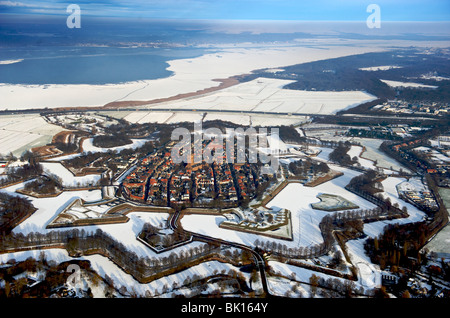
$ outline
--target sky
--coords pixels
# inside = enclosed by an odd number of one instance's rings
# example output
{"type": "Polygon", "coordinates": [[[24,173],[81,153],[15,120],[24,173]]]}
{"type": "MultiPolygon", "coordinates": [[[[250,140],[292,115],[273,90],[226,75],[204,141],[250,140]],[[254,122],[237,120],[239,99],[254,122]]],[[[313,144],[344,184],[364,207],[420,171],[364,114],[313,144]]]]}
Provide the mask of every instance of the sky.
{"type": "Polygon", "coordinates": [[[450,0],[293,0],[109,0],[96,0],[92,1],[82,0],[17,0],[0,0],[0,15],[5,14],[63,15],[68,15],[66,9],[69,4],[76,4],[80,7],[82,15],[108,17],[167,19],[244,20],[285,20],[308,21],[365,21],[372,12],[367,12],[368,4],[375,4],[379,6],[382,21],[450,21],[450,0]]]}

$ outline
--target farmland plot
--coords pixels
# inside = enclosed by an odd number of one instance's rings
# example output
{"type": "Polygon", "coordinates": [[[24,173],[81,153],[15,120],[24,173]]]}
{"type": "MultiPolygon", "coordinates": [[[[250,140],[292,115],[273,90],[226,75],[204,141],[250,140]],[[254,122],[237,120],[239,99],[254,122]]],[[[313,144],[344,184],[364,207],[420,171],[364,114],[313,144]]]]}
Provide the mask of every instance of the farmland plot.
{"type": "Polygon", "coordinates": [[[10,115],[6,116],[0,116],[0,154],[5,155],[11,152],[18,157],[24,152],[34,147],[45,145],[51,141],[54,135],[64,130],[64,129],[58,126],[47,123],[43,118],[38,115],[10,115]]]}
{"type": "MultiPolygon", "coordinates": [[[[258,78],[252,81],[240,84],[212,93],[193,98],[187,98],[174,101],[170,104],[170,109],[182,109],[215,110],[267,112],[321,114],[333,114],[340,110],[350,108],[375,99],[375,97],[365,92],[359,91],[347,91],[341,92],[327,91],[323,92],[315,91],[305,91],[284,89],[283,87],[293,81],[286,80],[262,78],[258,78]]],[[[149,105],[146,107],[153,108],[168,107],[166,103],[149,105]]]]}

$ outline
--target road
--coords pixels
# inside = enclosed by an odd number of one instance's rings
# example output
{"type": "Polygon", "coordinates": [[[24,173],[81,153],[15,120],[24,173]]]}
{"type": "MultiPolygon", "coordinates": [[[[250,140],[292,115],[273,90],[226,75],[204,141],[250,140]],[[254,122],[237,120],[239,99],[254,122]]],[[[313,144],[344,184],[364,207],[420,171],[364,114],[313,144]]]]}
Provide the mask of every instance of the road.
{"type": "MultiPolygon", "coordinates": [[[[265,262],[263,256],[253,249],[243,244],[232,242],[200,234],[186,231],[191,234],[193,238],[199,240],[207,242],[219,244],[237,248],[250,252],[253,256],[255,260],[255,263],[260,273],[261,281],[264,293],[268,296],[272,296],[268,289],[266,273],[265,262]]],[[[180,215],[180,211],[175,211],[170,220],[169,224],[171,229],[174,230],[179,227],[181,227],[179,223],[181,218],[180,215]]]]}
{"type": "Polygon", "coordinates": [[[380,121],[380,117],[385,122],[393,124],[404,123],[409,121],[416,122],[420,120],[423,122],[433,123],[434,121],[442,119],[442,117],[430,116],[403,116],[395,114],[391,116],[384,116],[364,114],[346,114],[342,115],[332,114],[304,113],[260,111],[244,110],[231,110],[209,109],[189,109],[167,108],[158,108],[154,107],[150,108],[123,107],[115,108],[92,107],[86,108],[46,109],[7,110],[0,110],[0,116],[4,115],[25,114],[35,114],[46,115],[72,113],[76,112],[80,113],[93,112],[116,112],[120,111],[135,112],[183,112],[206,113],[223,113],[240,115],[279,116],[289,116],[290,118],[301,117],[313,117],[323,121],[332,123],[338,121],[342,124],[363,123],[372,124],[380,121]]]}

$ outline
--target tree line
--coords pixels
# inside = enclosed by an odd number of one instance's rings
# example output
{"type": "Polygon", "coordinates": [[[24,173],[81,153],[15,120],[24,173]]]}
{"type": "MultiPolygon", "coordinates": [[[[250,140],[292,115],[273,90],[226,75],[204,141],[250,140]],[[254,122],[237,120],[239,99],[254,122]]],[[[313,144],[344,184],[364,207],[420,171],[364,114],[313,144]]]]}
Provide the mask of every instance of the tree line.
{"type": "Polygon", "coordinates": [[[22,197],[17,196],[13,196],[6,193],[0,192],[0,233],[8,234],[21,220],[35,211],[34,207],[30,201],[22,197]]]}
{"type": "Polygon", "coordinates": [[[42,248],[46,246],[60,246],[66,248],[70,255],[77,255],[99,253],[109,258],[126,272],[140,282],[150,281],[155,276],[161,275],[166,271],[173,271],[178,267],[188,266],[189,262],[194,262],[200,259],[217,255],[221,253],[220,245],[205,243],[175,252],[175,250],[166,256],[158,257],[139,256],[134,251],[130,251],[123,243],[119,242],[109,235],[98,229],[94,232],[87,232],[83,229],[75,229],[68,231],[52,231],[45,233],[32,232],[26,235],[19,233],[3,233],[0,242],[0,250],[5,251],[11,251],[32,248],[42,248]]]}
{"type": "Polygon", "coordinates": [[[329,159],[334,162],[338,163],[345,166],[349,166],[352,165],[357,162],[357,158],[351,158],[348,154],[347,152],[349,151],[351,147],[351,143],[348,141],[344,142],[340,141],[337,146],[329,155],[329,159]]]}
{"type": "Polygon", "coordinates": [[[93,138],[93,145],[97,147],[104,148],[110,148],[120,146],[127,145],[132,143],[132,141],[129,137],[120,134],[114,133],[115,134],[107,135],[98,135],[93,138]]]}
{"type": "Polygon", "coordinates": [[[33,178],[42,174],[43,172],[43,168],[41,164],[36,161],[32,161],[22,166],[13,166],[15,167],[8,166],[5,171],[6,177],[0,179],[0,187],[13,183],[27,180],[33,178]]]}

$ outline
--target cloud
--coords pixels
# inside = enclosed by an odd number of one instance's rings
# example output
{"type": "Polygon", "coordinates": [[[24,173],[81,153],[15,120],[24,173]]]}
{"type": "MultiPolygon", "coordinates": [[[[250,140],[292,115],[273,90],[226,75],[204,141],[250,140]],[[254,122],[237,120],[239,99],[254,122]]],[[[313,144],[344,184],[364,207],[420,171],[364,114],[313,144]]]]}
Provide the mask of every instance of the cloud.
{"type": "Polygon", "coordinates": [[[15,7],[38,7],[35,5],[29,4],[21,2],[11,1],[0,1],[0,6],[15,7]]]}
{"type": "MultiPolygon", "coordinates": [[[[156,18],[205,19],[229,19],[244,20],[249,19],[272,20],[332,20],[365,21],[367,15],[366,6],[373,1],[367,0],[317,0],[313,1],[285,0],[91,0],[0,0],[1,13],[27,13],[65,15],[67,6],[72,3],[80,5],[83,15],[91,16],[141,18],[156,18]]],[[[397,21],[428,21],[440,20],[448,21],[450,17],[450,0],[429,0],[425,2],[418,0],[376,0],[376,4],[380,5],[384,21],[397,21]]]]}

